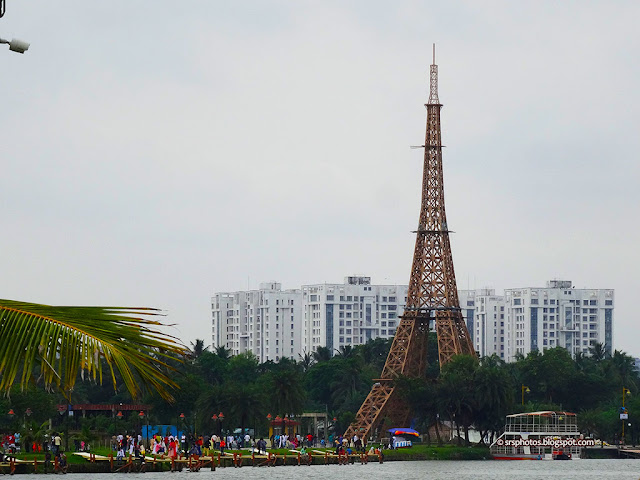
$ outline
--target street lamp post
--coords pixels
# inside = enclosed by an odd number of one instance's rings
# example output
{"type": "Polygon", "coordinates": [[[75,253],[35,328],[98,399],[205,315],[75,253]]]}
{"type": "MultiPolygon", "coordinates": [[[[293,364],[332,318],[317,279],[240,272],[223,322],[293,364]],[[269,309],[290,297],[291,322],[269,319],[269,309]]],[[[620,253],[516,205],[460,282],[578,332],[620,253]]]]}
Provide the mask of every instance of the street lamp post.
{"type": "Polygon", "coordinates": [[[118,435],[118,426],[117,428],[118,423],[117,420],[122,419],[123,417],[123,415],[121,411],[118,411],[115,417],[116,418],[116,424],[115,422],[116,428],[116,438],[118,435]]]}
{"type": "MultiPolygon", "coordinates": [[[[147,423],[145,435],[145,452],[148,447],[148,439],[149,425],[148,414],[147,417],[147,423]]],[[[144,421],[145,415],[144,411],[141,410],[138,415],[139,415],[140,421],[140,432],[142,428],[142,422],[144,421]]]]}
{"type": "Polygon", "coordinates": [[[285,414],[283,418],[282,419],[282,428],[283,434],[287,435],[287,426],[288,414],[285,414]]]}
{"type": "Polygon", "coordinates": [[[27,408],[24,413],[23,418],[23,427],[26,428],[26,418],[31,416],[33,412],[32,411],[30,408],[27,408]]]}
{"type": "MultiPolygon", "coordinates": [[[[280,424],[281,424],[282,418],[278,415],[277,414],[274,420],[274,424],[279,427],[282,428],[280,424]]],[[[282,436],[285,433],[282,431],[280,431],[279,434],[280,435],[282,436]]]]}
{"type": "MultiPolygon", "coordinates": [[[[213,420],[214,424],[214,428],[217,423],[218,417],[216,414],[213,414],[211,418],[213,420]]],[[[215,444],[212,439],[213,448],[215,448],[215,444]]]]}
{"type": "MultiPolygon", "coordinates": [[[[24,413],[23,418],[23,427],[25,430],[25,434],[27,428],[26,419],[31,416],[33,412],[32,411],[28,406],[24,413]]],[[[27,442],[26,437],[24,441],[23,439],[25,451],[29,453],[29,445],[27,442]]],[[[31,433],[32,429],[31,426],[29,426],[29,430],[31,433]]]]}
{"type": "Polygon", "coordinates": [[[529,387],[523,384],[521,386],[521,403],[524,407],[524,399],[525,393],[530,393],[530,391],[529,387]]]}
{"type": "MultiPolygon", "coordinates": [[[[334,440],[335,442],[336,428],[337,417],[334,416],[332,420],[333,420],[332,428],[333,430],[334,440]]],[[[327,439],[328,441],[328,438],[327,439]]]]}
{"type": "Polygon", "coordinates": [[[625,406],[625,399],[627,395],[631,395],[630,390],[623,386],[622,391],[622,407],[620,415],[622,425],[622,429],[621,442],[623,446],[625,443],[625,423],[628,418],[628,414],[627,410],[625,406]]]}
{"type": "Polygon", "coordinates": [[[268,421],[269,425],[268,426],[267,436],[270,437],[271,437],[271,426],[272,428],[271,422],[272,416],[269,412],[267,416],[268,417],[266,417],[268,421]]]}
{"type": "Polygon", "coordinates": [[[223,412],[220,412],[218,415],[218,417],[220,421],[220,425],[221,437],[223,434],[223,424],[224,416],[223,412]]]}
{"type": "MultiPolygon", "coordinates": [[[[62,427],[63,418],[66,410],[66,408],[64,405],[60,405],[58,408],[58,412],[60,416],[60,427],[62,427]]],[[[61,431],[59,428],[57,431],[59,435],[61,431]]],[[[66,422],[64,423],[68,426],[68,422],[66,422]]],[[[56,445],[56,449],[57,447],[59,450],[59,446],[56,445]]],[[[66,434],[65,436],[65,442],[66,440],[66,434]]],[[[68,432],[68,427],[67,429],[68,432]]]]}
{"type": "Polygon", "coordinates": [[[186,451],[187,450],[186,445],[187,438],[185,432],[184,434],[184,430],[186,430],[185,417],[184,413],[181,413],[179,416],[180,421],[181,419],[183,432],[180,436],[180,444],[182,449],[186,451]],[[185,440],[184,445],[182,445],[182,440],[183,436],[185,440]]]}
{"type": "Polygon", "coordinates": [[[10,409],[7,413],[8,418],[9,416],[9,422],[12,422],[15,416],[15,413],[13,409],[10,409]]]}

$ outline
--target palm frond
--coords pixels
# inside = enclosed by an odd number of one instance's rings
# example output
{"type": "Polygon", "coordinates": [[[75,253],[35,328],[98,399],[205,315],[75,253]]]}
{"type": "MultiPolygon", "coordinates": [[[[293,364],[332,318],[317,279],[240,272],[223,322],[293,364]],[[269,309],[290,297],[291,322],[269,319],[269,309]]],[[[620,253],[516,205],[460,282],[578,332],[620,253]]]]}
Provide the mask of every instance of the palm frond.
{"type": "Polygon", "coordinates": [[[64,393],[72,390],[79,371],[90,376],[95,381],[101,383],[103,379],[103,365],[107,367],[109,375],[116,389],[115,369],[119,372],[127,389],[135,398],[141,391],[141,385],[156,390],[164,399],[171,400],[170,389],[177,387],[166,372],[173,369],[164,361],[177,355],[183,355],[188,351],[176,338],[162,332],[158,329],[167,326],[154,318],[161,315],[160,310],[149,308],[63,306],[52,306],[9,300],[0,300],[0,391],[7,392],[16,381],[23,389],[29,382],[37,366],[47,388],[55,385],[64,393]]]}

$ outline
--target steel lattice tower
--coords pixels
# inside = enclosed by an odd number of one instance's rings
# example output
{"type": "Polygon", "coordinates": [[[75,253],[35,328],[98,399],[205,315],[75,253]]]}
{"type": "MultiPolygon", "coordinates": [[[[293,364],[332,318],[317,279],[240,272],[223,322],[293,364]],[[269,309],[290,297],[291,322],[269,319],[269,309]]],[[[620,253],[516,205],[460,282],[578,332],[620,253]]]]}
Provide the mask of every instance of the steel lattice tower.
{"type": "Polygon", "coordinates": [[[438,97],[438,68],[435,62],[435,48],[434,44],[433,63],[430,68],[430,96],[426,105],[427,113],[421,208],[409,284],[407,303],[405,310],[395,334],[381,377],[377,380],[358,412],[355,420],[344,435],[350,439],[355,433],[361,438],[369,439],[384,417],[388,418],[395,426],[407,426],[409,419],[409,409],[394,391],[394,379],[398,376],[422,377],[425,373],[428,335],[430,322],[434,321],[437,335],[440,365],[444,365],[456,354],[476,354],[465,324],[459,303],[445,210],[443,179],[440,115],[441,107],[438,97]]]}

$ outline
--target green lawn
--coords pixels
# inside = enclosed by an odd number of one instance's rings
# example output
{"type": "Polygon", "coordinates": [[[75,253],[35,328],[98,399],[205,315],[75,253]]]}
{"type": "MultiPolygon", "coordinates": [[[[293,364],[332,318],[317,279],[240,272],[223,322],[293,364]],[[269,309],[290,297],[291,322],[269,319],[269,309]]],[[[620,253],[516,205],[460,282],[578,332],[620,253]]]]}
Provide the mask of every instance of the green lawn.
{"type": "MultiPolygon", "coordinates": [[[[409,448],[405,448],[394,450],[383,450],[385,460],[408,460],[474,460],[487,459],[491,458],[488,447],[479,447],[475,446],[471,447],[445,446],[440,447],[436,446],[430,446],[419,444],[409,448]]],[[[22,453],[15,456],[19,459],[32,461],[36,457],[39,463],[44,463],[44,453],[22,453]]],[[[68,451],[67,456],[68,464],[80,464],[87,463],[87,460],[68,451]]],[[[287,449],[268,449],[268,452],[282,456],[285,455],[294,457],[297,454],[287,449]]],[[[92,453],[107,456],[111,453],[115,453],[110,449],[106,447],[92,449],[92,453]]],[[[234,453],[232,452],[242,453],[242,457],[251,457],[251,451],[247,449],[231,450],[225,448],[225,452],[234,453]]],[[[334,449],[311,448],[307,450],[312,454],[311,450],[334,453],[334,449]]],[[[220,453],[216,450],[213,455],[220,453]]]]}
{"type": "Polygon", "coordinates": [[[383,450],[385,460],[474,460],[491,459],[488,447],[480,447],[476,446],[466,447],[453,446],[449,445],[440,447],[436,446],[429,446],[420,444],[409,448],[403,448],[395,450],[383,450]]]}

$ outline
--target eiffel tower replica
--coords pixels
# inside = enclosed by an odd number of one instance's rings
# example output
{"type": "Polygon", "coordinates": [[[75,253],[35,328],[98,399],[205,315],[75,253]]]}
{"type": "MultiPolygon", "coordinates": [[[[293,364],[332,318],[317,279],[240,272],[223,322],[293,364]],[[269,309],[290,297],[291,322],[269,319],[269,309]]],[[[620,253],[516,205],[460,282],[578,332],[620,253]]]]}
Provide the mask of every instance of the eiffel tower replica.
{"type": "Polygon", "coordinates": [[[427,111],[426,134],[424,148],[424,158],[422,199],[413,260],[410,277],[406,307],[396,332],[380,379],[376,379],[370,392],[358,412],[355,420],[345,432],[345,438],[351,438],[355,434],[364,439],[380,435],[375,431],[385,417],[395,426],[408,426],[410,410],[395,391],[394,379],[400,375],[412,377],[424,377],[426,368],[427,346],[430,323],[434,322],[438,343],[439,362],[441,366],[450,361],[455,354],[476,354],[464,321],[459,303],[446,216],[444,198],[440,117],[441,105],[438,98],[438,68],[435,62],[435,44],[433,50],[433,63],[430,67],[430,97],[426,106],[427,111]]]}

